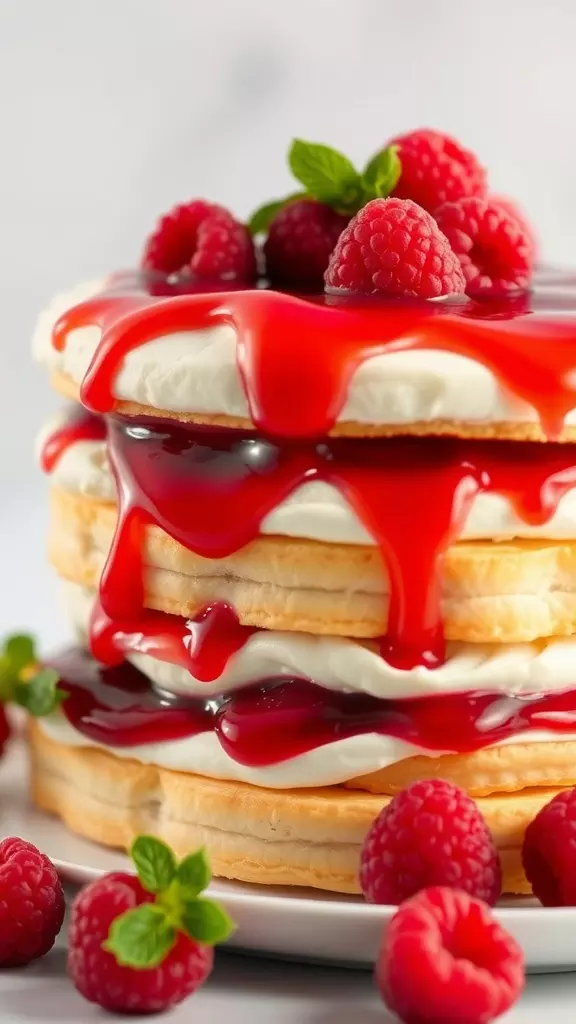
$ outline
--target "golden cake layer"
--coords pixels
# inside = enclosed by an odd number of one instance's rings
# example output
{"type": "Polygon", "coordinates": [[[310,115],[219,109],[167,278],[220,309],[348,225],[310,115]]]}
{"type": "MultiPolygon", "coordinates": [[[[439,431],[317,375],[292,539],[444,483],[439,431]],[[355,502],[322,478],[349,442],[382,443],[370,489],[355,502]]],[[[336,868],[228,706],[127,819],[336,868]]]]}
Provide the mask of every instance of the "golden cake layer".
{"type": "MultiPolygon", "coordinates": [[[[388,603],[385,571],[376,547],[335,544],[273,536],[262,537],[225,559],[208,559],[193,554],[156,526],[145,529],[143,552],[147,606],[190,618],[213,600],[226,600],[234,606],[242,623],[266,628],[358,637],[377,637],[385,633],[388,603]]],[[[456,543],[448,550],[444,563],[442,613],[446,639],[474,642],[522,642],[550,636],[571,635],[576,629],[576,542],[518,540],[502,543],[481,541],[456,543]]],[[[117,516],[115,505],[52,488],[49,557],[61,577],[88,587],[96,588],[111,544],[117,516]]]]}

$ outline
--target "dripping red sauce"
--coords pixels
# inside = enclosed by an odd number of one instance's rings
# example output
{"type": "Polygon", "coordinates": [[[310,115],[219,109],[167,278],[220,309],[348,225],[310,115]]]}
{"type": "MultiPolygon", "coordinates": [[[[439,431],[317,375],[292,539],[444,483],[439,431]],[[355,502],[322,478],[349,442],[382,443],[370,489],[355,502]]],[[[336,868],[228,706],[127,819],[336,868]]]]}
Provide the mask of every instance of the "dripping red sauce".
{"type": "Polygon", "coordinates": [[[165,334],[228,324],[237,331],[237,362],[253,422],[266,434],[280,437],[325,436],[333,427],[345,403],[349,383],[356,368],[369,357],[388,352],[419,349],[441,349],[472,358],[494,372],[501,384],[536,410],[546,434],[552,438],[561,432],[565,416],[576,406],[576,308],[573,283],[566,279],[567,294],[554,300],[538,294],[489,302],[417,302],[360,300],[333,296],[300,297],[263,289],[193,294],[154,295],[141,274],[126,274],[111,280],[110,290],[66,311],[54,328],[54,347],[64,349],[69,332],[92,324],[102,328],[102,338],[83,382],[81,396],[84,404],[96,412],[112,410],[114,381],[129,351],[165,334]],[[568,319],[563,314],[568,308],[575,314],[568,319]]]}
{"type": "Polygon", "coordinates": [[[412,349],[442,349],[473,358],[493,371],[503,386],[534,407],[549,438],[560,434],[565,416],[576,404],[576,308],[573,291],[552,301],[538,294],[484,304],[361,302],[326,296],[306,299],[264,290],[232,291],[228,293],[157,295],[138,274],[114,279],[109,291],[66,312],[54,329],[54,346],[64,348],[69,331],[92,324],[102,327],[102,338],[82,385],[82,400],[92,411],[111,412],[115,377],[129,352],[155,337],[227,323],[237,331],[237,361],[251,415],[260,435],[206,434],[170,423],[112,420],[109,444],[119,495],[120,515],[114,543],[101,586],[101,602],[107,614],[116,620],[135,619],[143,607],[142,565],[143,525],[153,522],[198,555],[222,559],[257,537],[263,517],[304,481],[320,478],[340,488],[376,541],[390,578],[389,620],[381,653],[400,668],[437,664],[444,658],[439,589],[443,554],[457,536],[478,491],[494,491],[508,496],[527,523],[543,523],[552,515],[559,499],[576,481],[569,447],[401,439],[344,441],[324,440],[343,409],[350,380],[358,365],[375,354],[412,349]]]}
{"type": "Polygon", "coordinates": [[[443,553],[461,530],[476,494],[491,491],[508,496],[520,518],[534,525],[548,521],[563,494],[576,485],[576,461],[569,445],[415,438],[298,440],[278,442],[254,433],[203,428],[154,419],[109,416],[108,421],[109,457],[119,483],[120,507],[116,535],[101,585],[101,602],[106,613],[121,629],[128,618],[133,623],[140,618],[144,598],[141,568],[142,530],[146,523],[156,524],[183,546],[204,557],[218,559],[231,554],[258,537],[262,520],[301,484],[319,479],[340,489],[375,540],[388,569],[390,592],[388,631],[381,645],[384,656],[397,667],[408,668],[420,663],[432,666],[443,659],[443,640],[440,613],[440,584],[443,553]]]}
{"type": "Polygon", "coordinates": [[[430,752],[468,753],[512,736],[535,729],[548,729],[560,735],[576,730],[576,691],[529,698],[512,698],[491,694],[458,694],[383,701],[363,694],[331,692],[305,679],[266,679],[238,691],[206,699],[178,699],[153,691],[146,677],[128,663],[108,669],[99,664],[84,651],[75,648],[49,661],[60,676],[60,686],[67,695],[61,706],[65,716],[74,728],[90,740],[116,748],[171,741],[213,731],[225,752],[238,763],[254,767],[272,766],[332,742],[353,736],[376,733],[412,743],[430,752]]]}
{"type": "Polygon", "coordinates": [[[40,458],[42,470],[47,473],[51,473],[62,456],[73,444],[84,441],[104,441],[106,436],[106,425],[103,418],[78,405],[72,407],[67,411],[65,421],[56,427],[43,444],[40,458]]]}
{"type": "Polygon", "coordinates": [[[128,653],[142,653],[186,669],[198,680],[208,682],[222,675],[231,657],[242,648],[255,629],[240,625],[234,610],[224,603],[216,603],[206,608],[193,620],[146,609],[142,610],[136,620],[117,622],[107,616],[97,599],[92,610],[90,629],[90,649],[96,659],[105,665],[119,665],[128,653]]]}

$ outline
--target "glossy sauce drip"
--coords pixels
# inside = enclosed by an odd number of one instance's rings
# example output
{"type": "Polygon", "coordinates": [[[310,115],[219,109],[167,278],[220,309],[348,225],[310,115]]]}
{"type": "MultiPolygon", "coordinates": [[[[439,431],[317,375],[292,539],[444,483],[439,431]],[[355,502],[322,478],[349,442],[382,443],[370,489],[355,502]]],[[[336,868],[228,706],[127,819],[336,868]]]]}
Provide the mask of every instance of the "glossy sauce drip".
{"type": "Polygon", "coordinates": [[[574,296],[556,310],[538,296],[487,303],[357,301],[325,295],[307,299],[263,289],[167,296],[152,295],[138,274],[116,278],[109,291],[68,310],[54,327],[54,347],[64,349],[69,332],[90,325],[100,326],[103,336],[83,382],[81,395],[83,404],[97,412],[109,412],[114,406],[113,390],[115,378],[128,352],[155,338],[181,331],[228,325],[237,331],[237,361],[253,422],[266,434],[281,437],[323,436],[331,430],[345,402],[348,386],[356,368],[369,357],[384,353],[420,349],[441,349],[469,357],[490,369],[504,386],[536,409],[545,432],[552,438],[560,433],[566,414],[576,407],[576,322],[561,315],[567,307],[576,315],[574,296]],[[296,415],[293,396],[299,396],[296,415]]]}
{"type": "Polygon", "coordinates": [[[154,523],[200,556],[219,558],[239,549],[258,535],[261,519],[301,483],[317,477],[338,486],[374,537],[390,576],[390,610],[383,654],[398,667],[438,663],[444,655],[439,600],[441,561],[446,548],[458,535],[474,497],[481,490],[506,494],[526,521],[539,524],[551,516],[559,498],[576,480],[569,456],[533,446],[480,445],[460,442],[387,440],[373,443],[362,438],[354,448],[309,440],[327,435],[342,411],[353,372],[366,358],[387,352],[416,349],[441,349],[469,357],[493,370],[501,384],[534,407],[549,437],[560,434],[565,416],[576,404],[576,322],[561,315],[575,303],[558,300],[553,310],[538,295],[488,304],[360,302],[324,296],[309,300],[265,290],[183,295],[153,296],[143,279],[133,275],[114,280],[110,291],[69,310],[54,327],[54,346],[63,349],[70,331],[93,324],[102,328],[102,338],[81,387],[84,405],[100,413],[112,410],[115,377],[129,351],[161,335],[227,324],[237,331],[237,362],[252,418],[265,437],[205,441],[173,424],[155,427],[160,437],[149,441],[151,426],[143,423],[143,440],[118,424],[111,430],[110,455],[117,482],[120,510],[117,532],[101,586],[101,603],[113,620],[132,619],[141,611],[144,597],[140,559],[145,523],[154,523]],[[242,459],[233,450],[229,469],[221,470],[234,446],[244,449],[242,459]],[[251,473],[244,456],[262,467],[251,473]],[[290,438],[280,447],[265,438],[290,438]],[[221,465],[210,467],[214,447],[221,465]],[[205,448],[209,472],[197,452],[205,448]]]}
{"type": "Polygon", "coordinates": [[[204,700],[179,700],[154,692],[145,676],[128,663],[105,669],[83,651],[74,649],[50,661],[60,675],[60,686],[68,695],[62,704],[63,713],[74,728],[89,739],[112,747],[130,747],[142,744],[168,742],[211,731],[215,732],[223,749],[234,761],[257,768],[277,764],[332,742],[356,735],[375,733],[404,740],[429,751],[467,753],[533,729],[548,729],[560,735],[576,730],[576,691],[533,698],[513,698],[484,694],[447,695],[400,700],[381,700],[367,695],[335,693],[304,679],[268,679],[236,692],[204,700]]]}
{"type": "Polygon", "coordinates": [[[405,669],[422,662],[431,666],[442,660],[443,642],[439,607],[441,564],[444,551],[463,526],[474,497],[481,491],[506,494],[523,520],[535,524],[547,522],[562,495],[576,485],[576,468],[572,446],[554,444],[466,441],[451,438],[327,439],[319,443],[304,440],[278,443],[254,434],[201,428],[154,419],[109,417],[109,456],[118,481],[120,511],[115,541],[101,584],[101,602],[108,616],[122,627],[125,620],[139,621],[143,602],[141,561],[142,529],[145,523],[154,523],[187,548],[206,558],[222,558],[258,538],[261,520],[301,484],[320,479],[336,486],[346,497],[379,546],[390,580],[389,624],[382,651],[390,662],[405,669]]]}
{"type": "Polygon", "coordinates": [[[211,681],[222,675],[230,658],[240,650],[255,630],[239,624],[235,611],[222,602],[208,607],[193,620],[144,609],[134,621],[125,620],[120,623],[109,618],[97,599],[93,608],[90,626],[90,648],[94,658],[107,665],[119,665],[129,653],[141,653],[184,668],[200,681],[211,681]]]}
{"type": "Polygon", "coordinates": [[[41,453],[41,466],[44,472],[51,473],[66,450],[76,443],[84,441],[103,441],[106,437],[106,425],[103,418],[80,406],[73,406],[68,410],[65,421],[54,429],[44,442],[41,453]]]}

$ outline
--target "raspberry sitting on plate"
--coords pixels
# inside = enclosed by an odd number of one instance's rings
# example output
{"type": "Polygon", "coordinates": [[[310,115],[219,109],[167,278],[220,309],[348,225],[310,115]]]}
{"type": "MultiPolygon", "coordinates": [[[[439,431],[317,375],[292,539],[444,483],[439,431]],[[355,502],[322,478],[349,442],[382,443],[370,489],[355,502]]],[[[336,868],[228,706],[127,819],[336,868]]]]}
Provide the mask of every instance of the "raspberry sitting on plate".
{"type": "Polygon", "coordinates": [[[247,227],[239,222],[223,207],[199,199],[175,207],[160,219],[155,230],[147,240],[142,258],[142,269],[167,275],[184,274],[205,284],[228,283],[251,283],[256,277],[256,259],[253,241],[247,227]]]}
{"type": "Polygon", "coordinates": [[[423,890],[399,908],[385,933],[376,968],[376,980],[385,1003],[407,1024],[488,1024],[507,1011],[521,994],[525,980],[523,952],[514,939],[501,927],[485,904],[463,892],[441,887],[423,890]]]}
{"type": "Polygon", "coordinates": [[[483,818],[473,800],[459,788],[443,780],[433,779],[415,782],[400,792],[380,813],[369,830],[362,848],[360,870],[360,883],[363,894],[369,902],[381,904],[398,904],[427,886],[442,885],[461,889],[489,904],[494,904],[501,894],[501,869],[499,856],[483,818]]]}
{"type": "Polygon", "coordinates": [[[493,194],[489,197],[492,202],[496,203],[501,207],[515,219],[525,233],[530,243],[532,259],[536,257],[538,250],[538,239],[534,227],[522,207],[512,199],[507,196],[493,194]]]}
{"type": "Polygon", "coordinates": [[[18,838],[10,837],[0,842],[0,967],[22,966],[45,955],[52,947],[63,923],[65,907],[63,890],[56,870],[50,859],[30,843],[18,838]]]}
{"type": "Polygon", "coordinates": [[[177,1004],[196,990],[212,971],[213,945],[226,939],[232,931],[232,923],[219,905],[199,895],[211,878],[204,851],[193,853],[178,864],[168,846],[153,837],[140,836],[134,843],[131,851],[139,877],[124,873],[113,873],[93,882],[80,892],[73,902],[69,936],[69,972],[76,987],[85,998],[112,1012],[137,1013],[159,1012],[177,1004]]]}
{"type": "Polygon", "coordinates": [[[302,198],[290,201],[278,211],[271,222],[263,249],[266,262],[266,273],[272,285],[296,288],[322,288],[324,275],[332,252],[340,235],[350,220],[349,216],[339,214],[328,205],[310,198],[302,198]]]}
{"type": "Polygon", "coordinates": [[[342,232],[331,257],[325,277],[327,289],[342,289],[352,293],[385,295],[390,296],[431,298],[464,292],[465,283],[460,264],[449,243],[430,214],[410,200],[392,198],[373,200],[365,205],[342,232]]]}
{"type": "Polygon", "coordinates": [[[523,868],[535,895],[544,906],[576,906],[576,787],[558,794],[540,810],[526,830],[523,842],[522,854],[523,868]]]}
{"type": "Polygon", "coordinates": [[[498,200],[471,198],[445,204],[436,211],[435,216],[438,224],[459,259],[465,276],[467,294],[474,296],[502,296],[528,287],[532,270],[533,258],[533,242],[517,216],[512,215],[498,200]]]}
{"type": "Polygon", "coordinates": [[[482,196],[486,194],[486,172],[472,152],[464,148],[455,140],[446,134],[428,129],[421,129],[393,138],[388,145],[396,146],[402,170],[393,195],[399,198],[410,199],[432,213],[443,203],[460,199],[466,196],[482,196]]]}

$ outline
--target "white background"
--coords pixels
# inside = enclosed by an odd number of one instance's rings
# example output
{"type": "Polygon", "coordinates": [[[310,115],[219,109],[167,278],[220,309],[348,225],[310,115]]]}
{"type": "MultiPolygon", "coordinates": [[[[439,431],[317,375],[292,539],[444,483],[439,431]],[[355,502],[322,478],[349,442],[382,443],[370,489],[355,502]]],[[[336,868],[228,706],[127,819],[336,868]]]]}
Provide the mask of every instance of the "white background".
{"type": "MultiPolygon", "coordinates": [[[[239,216],[291,187],[284,155],[293,134],[338,145],[360,162],[393,133],[424,125],[446,129],[477,151],[490,169],[493,187],[519,197],[540,229],[546,256],[570,262],[576,217],[575,47],[576,5],[570,0],[191,0],[0,0],[0,367],[1,507],[3,520],[26,522],[34,515],[26,557],[39,560],[44,487],[30,454],[35,430],[56,401],[29,356],[29,337],[36,312],[54,291],[137,260],[143,240],[158,214],[176,202],[200,194],[232,206],[239,216]]],[[[11,581],[10,619],[20,616],[31,592],[44,595],[39,580],[11,581]]],[[[13,531],[2,528],[0,544],[13,556],[13,531]]]]}

